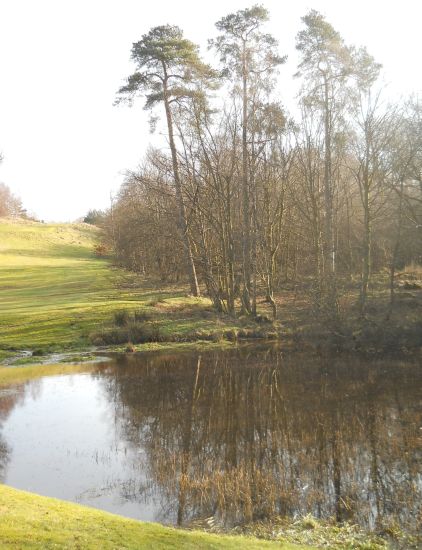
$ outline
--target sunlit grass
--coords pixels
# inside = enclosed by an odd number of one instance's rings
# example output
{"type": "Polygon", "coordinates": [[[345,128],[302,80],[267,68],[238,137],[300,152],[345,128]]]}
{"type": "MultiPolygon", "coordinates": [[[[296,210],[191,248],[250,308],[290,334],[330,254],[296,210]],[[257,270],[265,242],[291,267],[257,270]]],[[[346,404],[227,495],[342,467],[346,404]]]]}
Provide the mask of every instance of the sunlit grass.
{"type": "Polygon", "coordinates": [[[2,221],[0,225],[0,343],[1,347],[32,348],[39,346],[56,345],[60,347],[76,347],[85,343],[89,330],[108,315],[116,307],[124,307],[127,298],[120,298],[117,287],[118,274],[111,269],[106,261],[94,257],[93,248],[98,231],[94,228],[84,225],[58,224],[45,224],[30,222],[18,222],[2,221]]]}
{"type": "Polygon", "coordinates": [[[145,523],[123,518],[115,515],[50,498],[42,497],[0,485],[0,547],[6,549],[39,549],[46,550],[54,548],[93,549],[179,549],[233,549],[237,548],[252,549],[277,548],[287,550],[298,550],[312,547],[304,545],[296,545],[265,541],[250,537],[215,535],[197,531],[189,531],[174,529],[151,523],[145,523]]]}
{"type": "Polygon", "coordinates": [[[154,304],[161,300],[167,300],[160,309],[164,333],[173,324],[172,330],[183,332],[191,329],[191,323],[182,319],[177,323],[166,321],[166,314],[170,306],[190,305],[194,308],[199,305],[208,304],[208,300],[185,297],[183,289],[163,290],[136,285],[136,276],[111,267],[109,261],[96,257],[92,251],[98,235],[98,229],[82,224],[43,224],[34,222],[0,221],[0,348],[33,349],[37,347],[57,349],[80,348],[89,345],[89,334],[103,324],[110,322],[115,311],[124,309],[133,310],[141,308],[154,309],[154,304]]]}
{"type": "Polygon", "coordinates": [[[123,310],[132,312],[142,310],[150,314],[159,328],[162,339],[180,341],[204,338],[223,329],[230,330],[239,326],[239,320],[218,318],[213,311],[209,299],[186,296],[186,288],[170,286],[159,288],[134,274],[113,267],[109,260],[95,256],[94,247],[99,235],[99,230],[85,224],[45,224],[37,222],[2,220],[0,224],[0,349],[34,349],[39,348],[49,351],[87,348],[91,345],[90,334],[111,326],[114,313],[123,310]]]}

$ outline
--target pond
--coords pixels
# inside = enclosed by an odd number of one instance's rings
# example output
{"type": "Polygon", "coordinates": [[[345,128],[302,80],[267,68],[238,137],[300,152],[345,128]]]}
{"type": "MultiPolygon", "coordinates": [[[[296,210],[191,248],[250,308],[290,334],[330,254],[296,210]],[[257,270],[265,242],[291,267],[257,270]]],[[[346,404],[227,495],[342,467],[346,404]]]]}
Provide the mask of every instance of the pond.
{"type": "Polygon", "coordinates": [[[247,347],[221,352],[173,354],[122,355],[92,367],[85,373],[46,377],[0,390],[0,481],[20,489],[80,503],[139,519],[179,525],[211,516],[226,526],[279,514],[293,517],[310,513],[318,517],[353,521],[370,528],[391,517],[405,529],[416,529],[420,520],[422,496],[422,368],[416,360],[392,359],[365,359],[356,356],[307,352],[284,353],[278,348],[247,347]]]}

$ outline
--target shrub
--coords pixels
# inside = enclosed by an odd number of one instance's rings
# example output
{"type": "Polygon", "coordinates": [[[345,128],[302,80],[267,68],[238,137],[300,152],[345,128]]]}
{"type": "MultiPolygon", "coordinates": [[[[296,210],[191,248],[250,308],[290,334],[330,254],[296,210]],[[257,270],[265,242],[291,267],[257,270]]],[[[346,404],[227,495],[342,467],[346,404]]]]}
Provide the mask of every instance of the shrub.
{"type": "Polygon", "coordinates": [[[114,345],[125,344],[129,340],[128,338],[127,329],[123,328],[111,328],[113,329],[104,330],[98,333],[93,333],[90,337],[91,342],[95,345],[114,345]]]}
{"type": "Polygon", "coordinates": [[[133,323],[129,326],[128,333],[130,341],[136,343],[140,343],[157,342],[161,341],[160,328],[158,324],[153,322],[151,323],[133,323]]]}
{"type": "Polygon", "coordinates": [[[97,333],[93,333],[95,334],[90,335],[90,340],[92,344],[96,346],[100,346],[104,345],[104,340],[102,334],[97,333]]]}
{"type": "Polygon", "coordinates": [[[122,327],[128,325],[130,321],[130,315],[128,311],[124,310],[120,310],[120,311],[115,312],[113,317],[114,319],[114,324],[118,326],[118,327],[122,327]]]}
{"type": "Polygon", "coordinates": [[[94,247],[94,254],[98,257],[105,257],[108,253],[108,249],[106,245],[99,243],[101,244],[96,244],[94,247]]]}

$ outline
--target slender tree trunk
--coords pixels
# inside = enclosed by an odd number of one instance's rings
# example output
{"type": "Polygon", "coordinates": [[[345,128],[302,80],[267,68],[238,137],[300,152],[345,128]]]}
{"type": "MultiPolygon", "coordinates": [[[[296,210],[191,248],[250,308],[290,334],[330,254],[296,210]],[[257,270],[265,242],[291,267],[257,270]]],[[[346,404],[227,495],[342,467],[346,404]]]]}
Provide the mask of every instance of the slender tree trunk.
{"type": "Polygon", "coordinates": [[[403,189],[404,185],[402,180],[400,183],[399,205],[398,210],[398,218],[397,225],[396,238],[392,253],[390,268],[390,278],[389,282],[390,290],[390,300],[387,314],[385,319],[389,320],[392,314],[394,306],[395,298],[394,281],[397,264],[398,254],[400,249],[401,241],[401,237],[403,221],[403,189]]]}
{"type": "Polygon", "coordinates": [[[212,263],[210,257],[210,249],[207,245],[206,233],[203,221],[201,216],[200,221],[200,240],[202,251],[202,264],[204,277],[204,281],[206,286],[207,292],[213,303],[217,312],[224,312],[224,305],[220,297],[218,286],[213,275],[212,268],[212,263]]]}
{"type": "Polygon", "coordinates": [[[232,215],[230,191],[227,184],[226,195],[226,207],[227,229],[227,233],[228,249],[227,254],[228,266],[228,294],[227,305],[229,314],[235,317],[235,285],[234,262],[235,260],[234,255],[234,251],[232,219],[232,215]]]}
{"type": "Polygon", "coordinates": [[[351,220],[350,218],[351,206],[349,203],[349,197],[347,197],[346,200],[347,227],[347,253],[348,257],[349,277],[350,282],[354,281],[353,280],[353,264],[354,266],[353,257],[352,241],[351,234],[351,220]]]}
{"type": "MultiPolygon", "coordinates": [[[[252,292],[251,299],[251,312],[255,317],[257,314],[257,257],[258,253],[257,248],[257,199],[255,191],[252,196],[252,213],[251,211],[253,222],[252,226],[251,245],[251,288],[252,292]]],[[[256,190],[254,183],[251,187],[252,187],[256,190]]],[[[252,183],[253,179],[251,176],[250,183],[252,183]]]]}
{"type": "Polygon", "coordinates": [[[183,244],[185,252],[187,266],[189,271],[189,275],[191,292],[193,296],[200,296],[200,292],[193,255],[191,242],[189,237],[186,211],[183,198],[182,189],[179,171],[176,147],[174,138],[173,121],[168,96],[167,82],[166,77],[163,84],[164,94],[164,100],[170,147],[172,159],[172,163],[176,194],[179,210],[179,224],[182,235],[183,244]]]}
{"type": "Polygon", "coordinates": [[[274,279],[273,275],[274,271],[274,258],[272,253],[269,261],[270,263],[267,275],[267,294],[266,298],[271,307],[272,311],[272,315],[274,322],[277,318],[277,305],[274,299],[273,279],[274,279]]]}
{"type": "Polygon", "coordinates": [[[252,311],[250,302],[251,292],[251,254],[250,221],[250,204],[249,189],[248,166],[247,129],[248,116],[247,109],[248,98],[247,77],[246,44],[243,44],[242,89],[242,106],[243,110],[242,123],[242,192],[243,214],[243,272],[244,286],[242,300],[244,309],[248,312],[252,311]]]}
{"type": "Polygon", "coordinates": [[[371,224],[369,206],[369,183],[367,180],[364,184],[363,196],[364,200],[364,235],[363,246],[362,269],[362,275],[360,299],[360,312],[361,316],[364,316],[366,307],[368,286],[370,277],[371,249],[371,224]]]}
{"type": "Polygon", "coordinates": [[[334,318],[337,314],[337,299],[335,265],[335,247],[333,217],[333,201],[332,178],[332,163],[331,140],[331,124],[329,102],[329,97],[328,82],[326,78],[324,80],[324,108],[325,110],[324,117],[325,149],[324,168],[324,191],[325,213],[324,236],[324,268],[326,283],[327,304],[329,316],[334,318]]]}
{"type": "Polygon", "coordinates": [[[265,205],[266,227],[265,231],[266,235],[265,244],[266,268],[266,301],[271,305],[273,320],[276,320],[277,316],[277,306],[274,297],[275,260],[275,256],[277,249],[274,242],[274,230],[270,212],[270,200],[269,193],[266,193],[265,200],[265,205]]]}

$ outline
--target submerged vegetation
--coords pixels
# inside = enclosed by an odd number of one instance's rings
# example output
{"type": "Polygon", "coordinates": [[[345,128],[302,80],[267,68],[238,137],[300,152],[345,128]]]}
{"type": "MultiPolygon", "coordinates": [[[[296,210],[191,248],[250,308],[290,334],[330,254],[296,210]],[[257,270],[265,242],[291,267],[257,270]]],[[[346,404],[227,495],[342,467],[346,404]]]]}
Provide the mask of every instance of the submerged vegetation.
{"type": "MultiPolygon", "coordinates": [[[[148,475],[150,482],[147,486],[134,480],[129,491],[130,498],[161,497],[169,518],[175,517],[180,525],[188,525],[191,519],[214,516],[214,528],[249,524],[280,516],[298,519],[310,513],[320,518],[325,530],[334,521],[345,525],[345,532],[354,524],[361,525],[355,534],[360,537],[366,528],[372,530],[375,538],[390,531],[393,526],[415,536],[418,531],[421,490],[419,483],[418,445],[420,414],[417,408],[420,377],[417,359],[363,359],[353,354],[283,353],[282,348],[264,346],[220,352],[188,354],[180,357],[169,354],[139,358],[131,356],[117,358],[114,375],[104,383],[117,411],[116,420],[131,444],[144,450],[142,462],[138,454],[134,459],[148,475]]],[[[270,529],[271,520],[264,529],[270,529]]]]}

